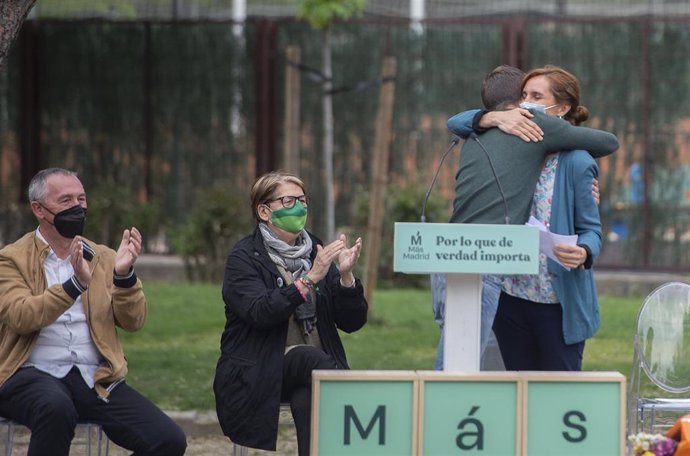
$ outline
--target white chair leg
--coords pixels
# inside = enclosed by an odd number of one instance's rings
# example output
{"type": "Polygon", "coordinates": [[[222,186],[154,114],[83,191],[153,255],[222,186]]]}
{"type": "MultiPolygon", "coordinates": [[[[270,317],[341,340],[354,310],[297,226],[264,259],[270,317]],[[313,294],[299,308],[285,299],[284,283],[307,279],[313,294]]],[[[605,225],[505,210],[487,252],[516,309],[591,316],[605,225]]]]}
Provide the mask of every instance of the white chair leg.
{"type": "Polygon", "coordinates": [[[6,456],[12,456],[13,446],[13,434],[14,430],[13,428],[13,424],[11,421],[7,423],[7,433],[5,445],[5,452],[6,456]]]}
{"type": "Polygon", "coordinates": [[[98,456],[102,456],[102,446],[103,442],[102,440],[103,436],[103,432],[102,427],[98,426],[97,429],[97,454],[98,456]]]}
{"type": "Polygon", "coordinates": [[[92,442],[92,424],[88,423],[85,427],[86,427],[86,444],[87,448],[86,452],[87,456],[91,456],[92,442]]]}
{"type": "Polygon", "coordinates": [[[233,456],[247,456],[248,452],[248,448],[237,444],[233,443],[233,456]]]}
{"type": "Polygon", "coordinates": [[[109,452],[109,440],[105,434],[103,428],[100,426],[97,427],[98,435],[98,456],[102,456],[103,449],[105,449],[105,456],[108,456],[109,452]]]}
{"type": "MultiPolygon", "coordinates": [[[[105,456],[109,456],[109,439],[105,436],[101,426],[91,423],[81,423],[81,426],[85,428],[85,441],[86,449],[85,454],[89,456],[93,455],[92,448],[94,443],[93,440],[93,435],[94,429],[98,434],[97,438],[98,456],[101,456],[103,447],[105,447],[105,456]]],[[[15,424],[10,420],[0,423],[6,427],[6,434],[0,444],[4,444],[4,456],[12,456],[14,439],[15,424]]]]}

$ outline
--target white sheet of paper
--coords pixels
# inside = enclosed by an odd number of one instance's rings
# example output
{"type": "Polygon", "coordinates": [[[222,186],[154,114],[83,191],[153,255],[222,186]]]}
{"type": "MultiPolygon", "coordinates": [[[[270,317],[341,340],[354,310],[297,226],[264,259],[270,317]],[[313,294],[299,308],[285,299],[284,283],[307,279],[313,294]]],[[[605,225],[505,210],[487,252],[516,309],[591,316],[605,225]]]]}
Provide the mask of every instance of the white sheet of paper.
{"type": "Polygon", "coordinates": [[[555,255],[553,249],[556,244],[576,245],[578,235],[562,235],[550,232],[543,223],[532,216],[530,218],[526,224],[526,225],[539,227],[540,233],[540,240],[539,244],[541,253],[545,254],[549,258],[561,265],[570,271],[570,269],[561,263],[555,255]]]}

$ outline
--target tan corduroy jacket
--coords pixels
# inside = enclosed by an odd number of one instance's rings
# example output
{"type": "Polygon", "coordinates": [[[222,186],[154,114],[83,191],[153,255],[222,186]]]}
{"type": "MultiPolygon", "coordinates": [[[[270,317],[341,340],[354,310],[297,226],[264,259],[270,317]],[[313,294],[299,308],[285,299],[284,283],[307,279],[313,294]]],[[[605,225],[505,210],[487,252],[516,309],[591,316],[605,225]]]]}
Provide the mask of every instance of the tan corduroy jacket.
{"type": "MultiPolygon", "coordinates": [[[[43,264],[50,247],[37,238],[35,230],[0,250],[0,386],[28,359],[41,329],[51,324],[74,303],[80,292],[69,279],[66,283],[47,287],[43,264]]],[[[124,378],[127,372],[127,364],[116,329],[116,325],[131,333],[143,327],[147,314],[147,305],[141,282],[135,274],[125,279],[114,279],[115,251],[105,246],[85,241],[84,256],[89,262],[92,273],[92,280],[88,288],[81,296],[92,339],[106,362],[95,372],[96,392],[103,399],[107,398],[109,391],[104,387],[124,378]]]]}

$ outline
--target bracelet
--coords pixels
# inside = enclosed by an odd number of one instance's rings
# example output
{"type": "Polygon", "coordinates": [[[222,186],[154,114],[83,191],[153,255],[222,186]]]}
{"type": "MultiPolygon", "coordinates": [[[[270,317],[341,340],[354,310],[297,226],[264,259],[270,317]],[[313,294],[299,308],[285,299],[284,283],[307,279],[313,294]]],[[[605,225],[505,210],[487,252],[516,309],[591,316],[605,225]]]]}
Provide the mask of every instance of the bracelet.
{"type": "Polygon", "coordinates": [[[316,292],[320,291],[316,283],[310,278],[305,274],[305,275],[301,276],[299,279],[307,288],[316,292]]]}
{"type": "MultiPolygon", "coordinates": [[[[295,283],[295,287],[296,287],[303,300],[304,301],[306,302],[308,300],[307,293],[302,291],[302,290],[298,285],[297,287],[297,283],[295,283]]],[[[301,280],[297,280],[300,281],[301,283],[301,280]]]]}

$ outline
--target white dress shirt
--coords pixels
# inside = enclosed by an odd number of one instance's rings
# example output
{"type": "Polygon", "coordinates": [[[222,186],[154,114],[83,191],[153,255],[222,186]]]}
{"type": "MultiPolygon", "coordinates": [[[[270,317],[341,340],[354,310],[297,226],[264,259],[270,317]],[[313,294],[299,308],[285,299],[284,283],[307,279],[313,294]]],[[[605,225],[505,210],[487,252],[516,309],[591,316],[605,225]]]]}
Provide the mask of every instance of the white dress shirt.
{"type": "MultiPolygon", "coordinates": [[[[71,307],[66,311],[53,323],[43,328],[40,332],[36,343],[30,356],[22,367],[33,367],[57,378],[63,378],[74,366],[78,368],[85,382],[90,388],[94,388],[94,375],[97,368],[104,360],[92,340],[83,305],[81,294],[71,307]]],[[[69,259],[60,260],[51,248],[43,264],[48,287],[63,283],[68,280],[75,274],[69,259]]],[[[36,232],[38,238],[47,243],[38,228],[36,232]]]]}

